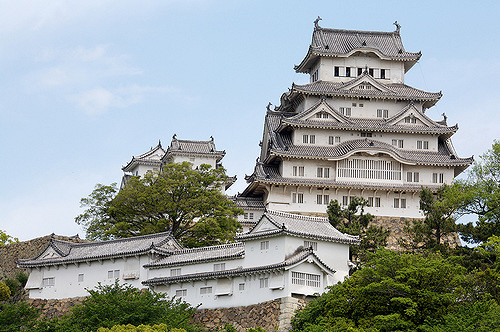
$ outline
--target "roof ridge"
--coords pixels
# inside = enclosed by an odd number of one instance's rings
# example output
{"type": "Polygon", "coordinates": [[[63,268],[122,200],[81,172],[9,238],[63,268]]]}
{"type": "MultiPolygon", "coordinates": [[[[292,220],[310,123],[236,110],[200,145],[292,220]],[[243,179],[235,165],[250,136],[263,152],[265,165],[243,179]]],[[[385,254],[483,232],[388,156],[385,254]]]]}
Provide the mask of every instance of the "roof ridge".
{"type": "Polygon", "coordinates": [[[192,248],[187,248],[174,251],[174,255],[179,254],[189,253],[203,251],[209,251],[213,250],[229,248],[241,246],[244,244],[240,242],[236,242],[232,243],[224,244],[211,246],[192,248]]]}
{"type": "Polygon", "coordinates": [[[99,241],[84,243],[74,243],[75,245],[80,246],[105,245],[104,244],[119,242],[126,242],[141,239],[160,237],[165,235],[169,235],[173,238],[172,234],[169,230],[165,232],[155,233],[136,236],[132,237],[115,239],[109,240],[99,241]]]}
{"type": "Polygon", "coordinates": [[[360,30],[342,29],[332,28],[318,27],[317,30],[321,30],[331,32],[346,32],[356,34],[360,34],[358,33],[365,34],[379,34],[394,35],[394,34],[398,35],[400,34],[396,31],[388,31],[368,30],[360,30]]]}
{"type": "Polygon", "coordinates": [[[264,214],[268,213],[272,215],[274,215],[286,217],[290,217],[303,220],[318,221],[324,222],[328,221],[328,218],[322,217],[318,217],[301,215],[297,214],[284,212],[280,211],[271,210],[267,210],[264,214]]]}

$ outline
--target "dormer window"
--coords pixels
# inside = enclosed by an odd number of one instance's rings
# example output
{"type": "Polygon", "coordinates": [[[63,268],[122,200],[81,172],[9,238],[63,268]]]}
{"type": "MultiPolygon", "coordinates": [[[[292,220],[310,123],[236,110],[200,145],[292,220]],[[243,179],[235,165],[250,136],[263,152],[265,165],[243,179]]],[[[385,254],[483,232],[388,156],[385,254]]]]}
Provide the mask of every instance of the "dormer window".
{"type": "Polygon", "coordinates": [[[316,114],[316,118],[320,119],[321,118],[328,119],[330,117],[328,113],[326,112],[319,112],[317,113],[316,114]]]}

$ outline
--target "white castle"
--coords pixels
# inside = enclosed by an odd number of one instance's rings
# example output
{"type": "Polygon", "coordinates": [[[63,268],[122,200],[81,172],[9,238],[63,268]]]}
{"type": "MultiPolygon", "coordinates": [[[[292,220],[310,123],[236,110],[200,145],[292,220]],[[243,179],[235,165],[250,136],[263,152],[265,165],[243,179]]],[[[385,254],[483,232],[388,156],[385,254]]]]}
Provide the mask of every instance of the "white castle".
{"type": "MultiPolygon", "coordinates": [[[[202,308],[230,307],[254,304],[278,298],[314,296],[348,276],[351,265],[349,261],[349,246],[359,244],[359,238],[338,232],[325,217],[327,204],[335,199],[346,206],[354,195],[365,197],[371,205],[365,210],[379,217],[420,218],[419,193],[422,187],[434,189],[449,183],[472,162],[472,158],[458,158],[450,139],[459,126],[447,126],[446,120],[434,121],[425,114],[441,98],[441,93],[426,92],[404,84],[404,75],[420,58],[421,54],[407,52],[402,45],[399,24],[393,32],[373,32],[321,28],[317,19],[315,25],[311,44],[305,57],[295,70],[310,75],[310,84],[292,86],[281,98],[281,104],[272,110],[269,104],[265,118],[261,152],[253,173],[246,177],[248,185],[244,192],[231,198],[246,212],[239,219],[244,231],[236,237],[237,243],[192,249],[183,248],[168,232],[102,242],[78,244],[55,240],[36,258],[18,261],[18,266],[29,269],[30,275],[26,287],[31,298],[64,298],[88,295],[85,288],[92,288],[99,283],[112,283],[116,279],[139,288],[148,287],[183,299],[202,308]]],[[[160,144],[145,153],[135,157],[124,167],[123,187],[130,176],[141,176],[150,170],[158,170],[164,163],[188,161],[196,167],[203,163],[218,168],[225,152],[216,149],[213,138],[207,141],[178,140],[175,135],[166,151],[160,144]]],[[[233,177],[221,190],[227,189],[237,179],[233,177]]]]}

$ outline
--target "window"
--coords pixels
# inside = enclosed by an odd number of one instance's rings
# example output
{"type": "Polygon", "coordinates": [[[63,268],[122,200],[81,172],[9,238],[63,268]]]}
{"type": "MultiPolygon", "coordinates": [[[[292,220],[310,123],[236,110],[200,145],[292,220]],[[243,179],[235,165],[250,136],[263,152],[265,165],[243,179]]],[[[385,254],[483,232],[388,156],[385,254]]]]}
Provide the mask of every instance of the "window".
{"type": "Polygon", "coordinates": [[[340,136],[336,136],[335,138],[335,142],[338,143],[340,143],[341,139],[341,137],[340,136]]]}
{"type": "Polygon", "coordinates": [[[368,73],[369,71],[369,75],[373,77],[374,75],[374,69],[373,68],[369,68],[368,73]]]}
{"type": "Polygon", "coordinates": [[[323,195],[319,194],[317,196],[317,204],[321,205],[322,203],[323,205],[323,195]]]}
{"type": "Polygon", "coordinates": [[[407,182],[419,182],[419,172],[407,172],[407,182]]]}
{"type": "Polygon", "coordinates": [[[393,139],[392,141],[392,145],[399,148],[403,148],[404,144],[403,140],[401,140],[393,139]]]}
{"type": "Polygon", "coordinates": [[[357,76],[361,76],[363,72],[363,68],[357,68],[357,76]]]}
{"type": "Polygon", "coordinates": [[[428,150],[429,148],[429,141],[423,141],[417,140],[417,149],[423,149],[428,150]]]}
{"type": "Polygon", "coordinates": [[[317,177],[320,178],[329,178],[329,169],[328,167],[322,168],[324,167],[318,167],[317,170],[317,177]]]}
{"type": "Polygon", "coordinates": [[[84,274],[78,274],[78,282],[83,282],[84,280],[84,274]]]}
{"type": "Polygon", "coordinates": [[[315,135],[303,135],[303,143],[306,144],[315,144],[315,135]]]}
{"type": "Polygon", "coordinates": [[[350,67],[346,67],[345,77],[346,75],[346,77],[350,77],[351,75],[351,69],[350,67]]]}
{"type": "Polygon", "coordinates": [[[334,68],[334,75],[335,77],[339,77],[340,75],[340,67],[336,66],[334,68]]]}
{"type": "Polygon", "coordinates": [[[52,277],[48,278],[43,278],[42,283],[44,287],[50,286],[54,286],[55,284],[55,277],[52,277]]]}
{"type": "Polygon", "coordinates": [[[174,268],[170,270],[170,276],[173,277],[180,276],[181,274],[181,268],[174,268]]]}
{"type": "Polygon", "coordinates": [[[317,249],[317,242],[309,241],[304,241],[304,247],[307,248],[311,248],[316,251],[317,249]]]}
{"type": "Polygon", "coordinates": [[[368,197],[368,206],[371,207],[373,206],[374,201],[373,199],[375,198],[371,197],[368,197]]]}
{"type": "Polygon", "coordinates": [[[394,198],[394,208],[406,208],[406,199],[404,198],[394,198]]]}
{"type": "Polygon", "coordinates": [[[263,278],[260,278],[260,288],[268,288],[269,282],[269,278],[267,277],[263,278]]]}
{"type": "Polygon", "coordinates": [[[388,118],[388,110],[386,109],[377,109],[377,117],[382,118],[388,118]]]}
{"type": "Polygon", "coordinates": [[[323,203],[324,205],[328,205],[330,201],[329,195],[323,195],[323,203]]]}
{"type": "Polygon", "coordinates": [[[215,263],[214,266],[214,272],[221,271],[225,271],[225,263],[215,263]]]}
{"type": "Polygon", "coordinates": [[[320,275],[297,272],[292,271],[292,284],[298,285],[302,285],[314,287],[321,287],[320,282],[321,278],[320,275]]]}
{"type": "Polygon", "coordinates": [[[433,173],[432,178],[432,182],[434,183],[438,183],[438,179],[439,179],[439,183],[444,183],[444,174],[442,173],[433,173]]]}
{"type": "Polygon", "coordinates": [[[366,132],[361,132],[361,137],[372,137],[373,135],[372,133],[366,132]]]}
{"type": "Polygon", "coordinates": [[[316,70],[312,75],[312,79],[311,77],[312,82],[314,82],[318,80],[318,70],[316,70]]]}
{"type": "Polygon", "coordinates": [[[304,166],[293,166],[293,176],[304,176],[304,166]]]}
{"type": "Polygon", "coordinates": [[[369,206],[372,207],[380,207],[380,197],[368,197],[369,206]]]}
{"type": "Polygon", "coordinates": [[[310,135],[309,138],[309,143],[311,144],[315,144],[315,135],[310,135]]]}
{"type": "Polygon", "coordinates": [[[349,204],[349,200],[348,196],[343,196],[343,200],[342,203],[345,207],[346,206],[349,204]]]}
{"type": "Polygon", "coordinates": [[[195,162],[195,158],[194,157],[190,157],[189,160],[191,162],[195,162]]]}
{"type": "Polygon", "coordinates": [[[360,107],[364,107],[364,104],[360,103],[359,106],[360,107]]]}
{"type": "Polygon", "coordinates": [[[337,162],[337,178],[375,179],[388,180],[402,180],[401,164],[394,160],[382,160],[364,159],[352,157],[350,158],[341,160],[337,162]]]}
{"type": "Polygon", "coordinates": [[[263,250],[268,250],[269,248],[269,241],[261,241],[260,244],[260,249],[263,250]]]}
{"type": "Polygon", "coordinates": [[[342,114],[346,116],[351,116],[351,108],[349,107],[340,107],[339,109],[341,113],[342,114]]]}
{"type": "Polygon", "coordinates": [[[444,175],[445,174],[441,173],[439,175],[439,183],[444,183],[444,175]]]}
{"type": "Polygon", "coordinates": [[[251,212],[249,214],[249,219],[252,220],[254,219],[254,214],[255,213],[251,212]]]}
{"type": "Polygon", "coordinates": [[[245,283],[239,283],[238,289],[240,290],[238,291],[242,291],[245,290],[245,283]]]}
{"type": "Polygon", "coordinates": [[[302,204],[304,201],[303,197],[303,193],[298,193],[294,192],[293,194],[292,192],[292,203],[298,203],[302,204]]]}
{"type": "Polygon", "coordinates": [[[309,135],[303,135],[303,143],[307,144],[308,142],[309,144],[309,135]]]}
{"type": "Polygon", "coordinates": [[[410,123],[415,124],[417,123],[417,119],[414,117],[405,117],[405,123],[410,123]]]}
{"type": "Polygon", "coordinates": [[[200,290],[200,294],[202,295],[207,294],[211,294],[212,292],[212,287],[201,287],[200,290]]]}
{"type": "Polygon", "coordinates": [[[113,279],[113,275],[114,275],[112,270],[110,271],[108,271],[108,279],[113,279]]]}
{"type": "Polygon", "coordinates": [[[352,106],[355,107],[357,106],[357,103],[352,103],[352,106]]]}
{"type": "Polygon", "coordinates": [[[108,273],[108,279],[119,278],[120,276],[120,270],[109,270],[108,273]]]}
{"type": "Polygon", "coordinates": [[[329,145],[334,145],[334,136],[329,136],[329,142],[328,140],[329,145]]]}
{"type": "Polygon", "coordinates": [[[183,297],[187,296],[187,289],[178,289],[180,290],[176,290],[175,296],[178,297],[183,297]]]}
{"type": "Polygon", "coordinates": [[[386,71],[385,69],[381,69],[380,72],[380,77],[381,79],[385,79],[386,77],[386,71]]]}

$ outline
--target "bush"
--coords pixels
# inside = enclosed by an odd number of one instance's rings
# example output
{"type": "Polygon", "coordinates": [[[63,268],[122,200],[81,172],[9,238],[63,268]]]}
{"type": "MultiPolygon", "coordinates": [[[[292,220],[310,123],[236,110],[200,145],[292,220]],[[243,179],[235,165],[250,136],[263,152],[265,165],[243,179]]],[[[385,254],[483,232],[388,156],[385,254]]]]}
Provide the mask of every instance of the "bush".
{"type": "Polygon", "coordinates": [[[23,330],[32,331],[37,319],[39,315],[38,311],[31,307],[28,303],[24,302],[12,304],[8,303],[0,303],[0,331],[5,332],[18,332],[23,330]]]}
{"type": "Polygon", "coordinates": [[[117,280],[113,285],[98,285],[95,290],[88,290],[90,296],[84,300],[82,304],[74,307],[70,315],[61,320],[60,324],[77,328],[80,331],[88,331],[95,330],[100,327],[107,328],[111,328],[116,325],[131,325],[135,326],[144,325],[164,324],[168,329],[182,328],[188,331],[196,330],[189,320],[196,309],[178,299],[167,299],[165,294],[161,294],[145,290],[140,290],[127,285],[120,285],[117,280]]]}
{"type": "Polygon", "coordinates": [[[99,328],[96,332],[186,332],[186,329],[177,329],[175,328],[169,329],[166,324],[152,325],[143,325],[135,326],[128,324],[130,325],[117,325],[110,328],[99,328]]]}
{"type": "Polygon", "coordinates": [[[11,291],[9,287],[3,282],[0,282],[0,301],[4,301],[9,299],[11,295],[11,291]]]}

